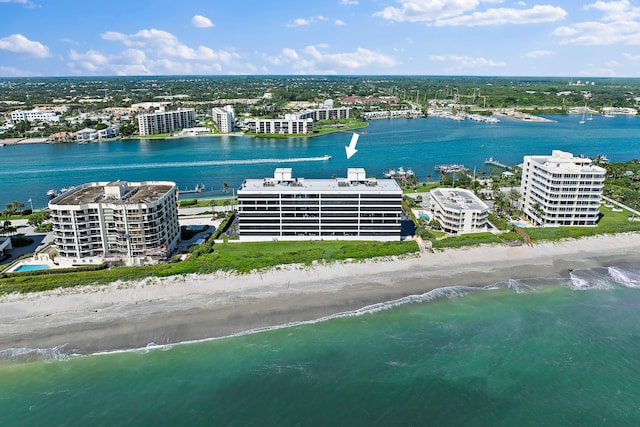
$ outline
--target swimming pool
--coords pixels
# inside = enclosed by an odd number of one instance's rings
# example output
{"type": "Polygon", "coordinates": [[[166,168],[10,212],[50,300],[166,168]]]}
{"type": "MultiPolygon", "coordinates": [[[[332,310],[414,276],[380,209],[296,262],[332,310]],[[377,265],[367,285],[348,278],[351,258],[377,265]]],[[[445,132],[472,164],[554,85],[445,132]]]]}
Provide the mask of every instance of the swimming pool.
{"type": "Polygon", "coordinates": [[[420,213],[419,216],[420,219],[430,220],[430,216],[428,214],[424,213],[420,213]]]}
{"type": "Polygon", "coordinates": [[[19,266],[12,271],[15,272],[23,272],[41,270],[46,270],[51,268],[47,265],[41,264],[25,264],[19,266]]]}

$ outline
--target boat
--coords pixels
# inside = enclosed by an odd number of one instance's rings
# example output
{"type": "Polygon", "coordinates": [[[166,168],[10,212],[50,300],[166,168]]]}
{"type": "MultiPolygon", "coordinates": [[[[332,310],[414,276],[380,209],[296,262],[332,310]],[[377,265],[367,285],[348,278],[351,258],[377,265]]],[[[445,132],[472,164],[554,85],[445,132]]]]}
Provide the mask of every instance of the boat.
{"type": "Polygon", "coordinates": [[[384,172],[384,176],[388,178],[401,179],[405,179],[409,177],[414,175],[414,173],[411,169],[405,170],[402,166],[397,169],[398,170],[393,169],[387,170],[389,171],[384,172]]]}
{"type": "Polygon", "coordinates": [[[327,160],[331,159],[332,156],[328,155],[324,155],[323,157],[322,155],[322,160],[327,160]]]}

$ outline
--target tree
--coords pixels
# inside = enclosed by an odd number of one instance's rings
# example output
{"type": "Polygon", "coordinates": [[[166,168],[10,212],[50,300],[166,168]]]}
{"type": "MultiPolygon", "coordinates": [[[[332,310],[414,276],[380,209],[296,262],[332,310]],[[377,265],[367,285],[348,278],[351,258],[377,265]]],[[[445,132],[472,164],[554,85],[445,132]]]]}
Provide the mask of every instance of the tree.
{"type": "Polygon", "coordinates": [[[46,220],[50,218],[50,212],[48,211],[39,211],[29,215],[28,220],[28,224],[33,226],[35,228],[39,228],[46,220]]]}
{"type": "Polygon", "coordinates": [[[521,195],[519,191],[515,188],[511,188],[507,196],[511,201],[515,208],[516,205],[517,207],[517,203],[520,199],[521,195]]]}
{"type": "Polygon", "coordinates": [[[222,190],[224,194],[228,193],[229,189],[229,187],[228,183],[224,182],[222,186],[222,190]]]}

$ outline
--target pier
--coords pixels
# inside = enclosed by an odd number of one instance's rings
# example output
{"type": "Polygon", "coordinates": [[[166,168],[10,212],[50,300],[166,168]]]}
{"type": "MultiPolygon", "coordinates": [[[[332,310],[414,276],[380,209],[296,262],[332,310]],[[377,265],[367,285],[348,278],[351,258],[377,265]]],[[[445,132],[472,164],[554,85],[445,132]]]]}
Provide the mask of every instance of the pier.
{"type": "Polygon", "coordinates": [[[485,164],[487,164],[499,167],[505,169],[510,169],[511,167],[496,160],[491,157],[489,159],[485,160],[485,164]]]}

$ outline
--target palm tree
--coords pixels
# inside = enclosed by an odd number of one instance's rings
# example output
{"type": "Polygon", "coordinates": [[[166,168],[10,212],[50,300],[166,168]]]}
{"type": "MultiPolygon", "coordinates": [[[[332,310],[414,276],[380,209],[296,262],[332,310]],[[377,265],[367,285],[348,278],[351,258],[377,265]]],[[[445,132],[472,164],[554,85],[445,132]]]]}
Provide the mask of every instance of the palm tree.
{"type": "Polygon", "coordinates": [[[224,182],[222,186],[222,190],[224,194],[228,193],[229,189],[229,187],[228,183],[224,182]]]}
{"type": "Polygon", "coordinates": [[[431,180],[432,176],[429,172],[429,174],[427,174],[427,182],[428,184],[431,180]]]}

